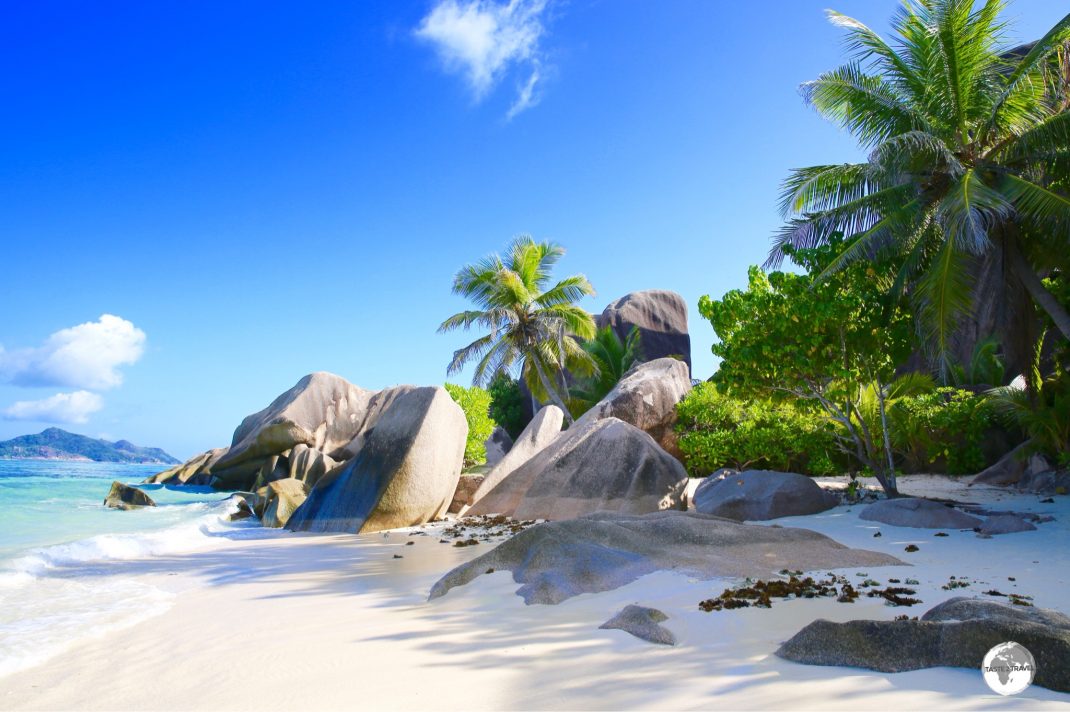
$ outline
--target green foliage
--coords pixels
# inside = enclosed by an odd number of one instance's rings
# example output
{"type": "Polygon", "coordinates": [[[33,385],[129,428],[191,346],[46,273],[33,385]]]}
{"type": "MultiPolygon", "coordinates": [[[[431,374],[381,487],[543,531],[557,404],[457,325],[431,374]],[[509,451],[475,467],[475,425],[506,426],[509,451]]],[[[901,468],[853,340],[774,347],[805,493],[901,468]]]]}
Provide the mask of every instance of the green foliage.
{"type": "Polygon", "coordinates": [[[529,420],[525,415],[526,411],[522,392],[519,383],[504,373],[499,373],[491,381],[488,387],[491,400],[489,410],[490,417],[510,434],[513,439],[517,438],[526,426],[529,420]]]}
{"type": "Polygon", "coordinates": [[[623,343],[611,326],[606,326],[598,331],[595,337],[584,342],[583,349],[590,357],[594,365],[594,373],[588,376],[579,378],[571,390],[571,397],[568,403],[573,416],[577,418],[605,397],[634,365],[642,360],[640,341],[641,337],[638,327],[633,327],[623,343]]]}
{"type": "MultiPolygon", "coordinates": [[[[1065,338],[1070,338],[1070,314],[1044,291],[1036,272],[1061,268],[1070,221],[1067,177],[1070,173],[1070,116],[1065,69],[1070,14],[1024,51],[1008,55],[1010,37],[1000,1],[928,0],[906,2],[891,22],[891,44],[857,20],[830,11],[830,20],[846,32],[850,62],[801,86],[804,98],[819,114],[853,134],[868,157],[863,163],[821,165],[795,170],[783,185],[782,212],[787,223],[776,239],[768,264],[775,267],[790,248],[822,246],[841,234],[847,238],[832,269],[892,252],[902,257],[894,288],[912,295],[923,332],[942,377],[950,379],[952,334],[971,307],[973,283],[969,276],[969,262],[993,250],[1006,259],[1011,274],[1048,313],[1065,338]]],[[[1014,307],[1025,313],[1016,289],[977,295],[984,300],[1014,300],[1014,307]]]]}
{"type": "Polygon", "coordinates": [[[464,464],[465,468],[480,465],[486,462],[485,442],[491,435],[496,425],[489,413],[492,400],[489,392],[477,386],[467,388],[446,382],[445,387],[451,396],[463,409],[468,426],[468,434],[465,447],[464,464]]]}
{"type": "Polygon", "coordinates": [[[455,352],[447,370],[449,374],[458,373],[467,363],[476,362],[472,385],[486,385],[496,374],[507,373],[519,360],[522,374],[532,392],[541,400],[548,399],[563,409],[568,420],[567,387],[563,374],[566,366],[574,371],[582,370],[590,364],[590,359],[577,340],[593,338],[596,330],[593,317],[574,303],[595,291],[584,275],[573,275],[551,285],[552,268],[564,254],[564,248],[549,242],[536,243],[531,237],[525,236],[512,241],[505,256],[493,255],[462,268],[454,277],[452,292],[473,302],[479,308],[458,313],[446,319],[439,327],[440,332],[477,327],[488,330],[487,334],[455,352]]]}
{"type": "Polygon", "coordinates": [[[991,393],[991,401],[996,410],[1009,422],[1018,425],[1029,437],[1033,450],[1044,454],[1062,466],[1070,468],[1070,374],[1061,372],[1043,381],[1035,394],[1011,386],[995,389],[991,393]]]}
{"type": "Polygon", "coordinates": [[[834,239],[819,248],[786,251],[808,274],[777,272],[766,274],[754,266],[749,272],[749,288],[728,292],[719,302],[703,295],[699,303],[699,312],[710,321],[720,341],[711,350],[722,360],[714,381],[741,397],[805,399],[824,411],[826,418],[839,426],[840,448],[873,471],[887,488],[894,490],[894,477],[887,446],[887,432],[882,417],[875,424],[861,409],[869,387],[881,406],[896,366],[911,352],[913,332],[909,313],[882,288],[894,277],[896,266],[892,261],[870,265],[852,263],[835,270],[842,241],[834,239]]]}
{"type": "Polygon", "coordinates": [[[987,397],[947,386],[928,392],[908,395],[896,400],[888,409],[893,447],[902,460],[906,472],[943,472],[949,474],[971,474],[982,470],[987,464],[983,447],[987,433],[995,423],[995,412],[987,397]]]}
{"type": "Polygon", "coordinates": [[[952,367],[951,378],[952,382],[958,385],[977,385],[998,386],[1003,384],[1006,379],[1006,371],[1004,362],[999,352],[1000,348],[998,340],[992,337],[978,341],[975,345],[969,363],[964,365],[956,364],[952,367]]]}
{"type": "Polygon", "coordinates": [[[698,384],[677,407],[679,444],[688,470],[694,477],[707,475],[722,467],[744,468],[749,467],[796,472],[813,475],[832,475],[844,470],[843,458],[838,449],[832,427],[824,414],[805,403],[757,398],[742,399],[722,393],[715,384],[707,382],[698,384]]]}

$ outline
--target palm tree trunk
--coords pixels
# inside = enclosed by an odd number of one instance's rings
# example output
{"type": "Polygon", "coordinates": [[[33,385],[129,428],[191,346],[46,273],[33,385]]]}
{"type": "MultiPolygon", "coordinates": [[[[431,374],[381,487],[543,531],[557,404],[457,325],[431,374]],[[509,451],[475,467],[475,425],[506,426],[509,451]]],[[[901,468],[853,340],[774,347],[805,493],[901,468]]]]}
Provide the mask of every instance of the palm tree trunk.
{"type": "Polygon", "coordinates": [[[876,381],[880,417],[881,421],[883,444],[888,467],[887,483],[886,490],[890,497],[898,496],[895,468],[893,454],[890,439],[890,431],[887,416],[886,400],[884,390],[884,385],[879,378],[876,381]]]}
{"type": "Polygon", "coordinates": [[[546,391],[551,401],[563,411],[565,419],[568,425],[572,425],[574,421],[570,412],[559,395],[556,390],[551,384],[538,358],[536,357],[530,357],[539,377],[540,383],[546,391]]]}
{"type": "Polygon", "coordinates": [[[1052,293],[1045,288],[1040,278],[1021,252],[1014,240],[1009,238],[1005,242],[1005,248],[1011,268],[1035,302],[1047,313],[1066,340],[1070,340],[1070,313],[1063,307],[1052,293]]]}

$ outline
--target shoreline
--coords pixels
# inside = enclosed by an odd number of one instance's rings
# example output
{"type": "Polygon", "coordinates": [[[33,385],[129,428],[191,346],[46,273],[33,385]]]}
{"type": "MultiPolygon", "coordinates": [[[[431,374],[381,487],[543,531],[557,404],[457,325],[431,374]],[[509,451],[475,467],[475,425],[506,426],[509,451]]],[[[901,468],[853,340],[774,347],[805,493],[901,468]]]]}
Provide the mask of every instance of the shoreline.
{"type": "MultiPolygon", "coordinates": [[[[987,690],[979,671],[944,667],[890,675],[859,669],[796,665],[773,656],[775,648],[811,620],[890,619],[903,612],[913,616],[954,595],[979,595],[990,587],[1032,595],[1037,606],[1069,612],[1064,591],[1070,583],[1070,497],[1041,505],[1036,496],[975,487],[940,477],[904,477],[904,490],[912,494],[943,494],[1002,508],[1053,513],[1057,518],[1034,531],[982,539],[967,531],[935,539],[932,530],[913,530],[858,520],[858,507],[839,507],[819,515],[779,519],[769,524],[815,529],[849,546],[896,554],[911,564],[922,605],[904,610],[863,598],[851,605],[824,599],[776,601],[772,608],[702,613],[696,603],[735,582],[726,578],[701,582],[668,572],[652,574],[614,591],[581,595],[554,606],[525,606],[508,572],[489,574],[430,603],[426,598],[431,585],[450,568],[486,551],[489,544],[461,548],[439,542],[440,524],[366,535],[278,534],[255,538],[224,533],[209,550],[105,563],[93,569],[100,579],[144,582],[174,595],[171,608],[134,626],[79,643],[40,665],[0,678],[0,707],[7,709],[315,709],[692,708],[857,708],[863,704],[881,707],[979,709],[1066,707],[1070,696],[1033,686],[1020,696],[1004,698],[987,690]],[[665,624],[680,640],[675,648],[650,645],[622,632],[597,627],[630,602],[660,608],[670,616],[665,624]],[[942,591],[950,575],[976,580],[971,589],[942,591]],[[921,547],[917,554],[902,553],[909,542],[921,547]]],[[[840,572],[853,578],[862,572],[883,582],[906,571],[898,566],[840,572]]]]}

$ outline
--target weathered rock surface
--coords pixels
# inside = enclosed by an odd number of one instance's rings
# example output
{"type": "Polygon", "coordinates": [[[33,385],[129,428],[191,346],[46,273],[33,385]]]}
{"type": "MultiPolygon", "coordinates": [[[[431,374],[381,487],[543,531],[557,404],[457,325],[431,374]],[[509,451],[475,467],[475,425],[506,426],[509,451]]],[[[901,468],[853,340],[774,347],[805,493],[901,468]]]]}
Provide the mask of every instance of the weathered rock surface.
{"type": "Polygon", "coordinates": [[[268,458],[280,455],[301,443],[333,457],[344,459],[349,456],[345,448],[364,428],[369,405],[374,393],[357,387],[340,377],[326,372],[317,372],[304,377],[292,388],[280,395],[266,408],[245,418],[234,434],[230,448],[212,467],[213,486],[224,488],[247,486],[261,469],[268,458]]]}
{"type": "Polygon", "coordinates": [[[547,405],[539,410],[514,442],[510,450],[495,467],[488,472],[480,486],[472,497],[472,504],[476,503],[492,490],[507,477],[561,435],[565,415],[561,409],[553,405],[547,405]]]}
{"type": "Polygon", "coordinates": [[[441,597],[454,587],[466,585],[490,569],[511,571],[515,582],[522,584],[517,593],[529,604],[555,604],[576,595],[612,590],[658,570],[670,570],[702,578],[726,577],[766,577],[784,568],[803,571],[841,567],[903,565],[899,559],[882,553],[849,548],[819,533],[803,529],[746,524],[691,512],[665,511],[640,516],[601,513],[570,520],[548,522],[531,527],[498,545],[492,550],[450,571],[431,588],[430,599],[441,597]]]}
{"type": "Polygon", "coordinates": [[[489,466],[493,466],[498,464],[512,448],[513,444],[513,440],[505,429],[500,426],[496,426],[485,442],[486,458],[485,464],[489,466]]]}
{"type": "Polygon", "coordinates": [[[286,478],[273,481],[257,491],[257,495],[266,503],[261,518],[263,526],[271,528],[282,528],[288,523],[293,513],[307,498],[310,488],[306,482],[292,478],[286,478]]]}
{"type": "Polygon", "coordinates": [[[1046,495],[1057,494],[1066,494],[1070,487],[1070,472],[1057,470],[1044,455],[1034,454],[1028,460],[1021,477],[1017,483],[1017,487],[1020,491],[1046,495]]]}
{"type": "Polygon", "coordinates": [[[424,523],[445,513],[453,498],[459,479],[468,427],[462,410],[443,387],[399,386],[376,393],[369,403],[364,428],[345,448],[355,455],[343,466],[337,467],[318,481],[306,500],[291,517],[287,527],[295,531],[332,532],[370,532],[424,523]]]}
{"type": "Polygon", "coordinates": [[[992,465],[979,473],[970,481],[969,485],[986,484],[1000,486],[1015,484],[1021,479],[1026,467],[1025,449],[1029,443],[1023,443],[1004,455],[992,465]]]}
{"type": "Polygon", "coordinates": [[[227,452],[227,448],[216,448],[197,455],[186,462],[154,475],[144,480],[143,484],[192,485],[208,485],[211,478],[211,467],[227,452]]]}
{"type": "Polygon", "coordinates": [[[727,474],[722,478],[709,477],[699,485],[694,496],[694,507],[697,512],[743,521],[755,521],[818,513],[834,507],[840,501],[837,496],[824,490],[811,479],[801,474],[759,470],[750,470],[735,474],[727,474]]]}
{"type": "Polygon", "coordinates": [[[153,507],[157,505],[149,495],[141,490],[118,481],[113,481],[110,489],[103,502],[106,507],[123,510],[134,509],[149,506],[153,507]]]}
{"type": "Polygon", "coordinates": [[[980,525],[979,533],[985,535],[997,535],[1036,530],[1036,526],[1023,518],[1014,514],[998,514],[987,517],[980,525]]]}
{"type": "Polygon", "coordinates": [[[628,605],[614,616],[598,627],[602,629],[619,629],[648,642],[666,645],[676,645],[676,637],[672,632],[659,624],[669,619],[666,614],[657,609],[635,605],[628,605]]]}
{"type": "Polygon", "coordinates": [[[644,290],[630,293],[608,305],[597,319],[598,328],[611,327],[623,343],[633,326],[639,328],[644,359],[651,360],[667,357],[680,357],[687,364],[689,373],[691,366],[691,347],[688,329],[687,304],[678,293],[662,290],[644,290]]]}
{"type": "Polygon", "coordinates": [[[610,417],[574,426],[540,452],[518,468],[473,505],[468,513],[474,515],[497,513],[521,519],[569,519],[599,511],[641,514],[666,509],[686,509],[684,496],[687,474],[682,465],[658,446],[648,434],[616,418],[610,417]]]}
{"type": "Polygon", "coordinates": [[[235,509],[227,515],[227,521],[238,521],[250,518],[254,516],[253,509],[248,500],[244,497],[237,494],[231,497],[235,509]]]}
{"type": "Polygon", "coordinates": [[[1034,683],[1057,691],[1070,692],[1070,618],[1056,611],[1010,605],[977,599],[953,598],[929,610],[920,620],[883,621],[859,620],[842,623],[820,620],[812,622],[780,647],[776,653],[780,657],[805,664],[861,667],[884,672],[899,672],[939,666],[979,669],[987,651],[999,643],[1014,641],[1026,647],[1034,657],[1037,668],[1034,683]]]}
{"type": "Polygon", "coordinates": [[[484,475],[476,474],[461,474],[452,501],[447,511],[452,514],[457,514],[472,504],[475,493],[484,479],[484,475]]]}
{"type": "Polygon", "coordinates": [[[688,365],[682,361],[670,358],[661,358],[639,364],[626,374],[604,398],[579,418],[574,427],[592,421],[612,416],[635,426],[651,435],[662,448],[679,459],[681,455],[677,446],[677,436],[674,430],[676,419],[676,406],[692,388],[688,365]]]}
{"type": "Polygon", "coordinates": [[[972,529],[981,525],[982,520],[941,503],[919,498],[904,497],[900,498],[880,500],[865,507],[859,514],[860,519],[885,523],[890,525],[917,528],[944,529],[972,529]]]}

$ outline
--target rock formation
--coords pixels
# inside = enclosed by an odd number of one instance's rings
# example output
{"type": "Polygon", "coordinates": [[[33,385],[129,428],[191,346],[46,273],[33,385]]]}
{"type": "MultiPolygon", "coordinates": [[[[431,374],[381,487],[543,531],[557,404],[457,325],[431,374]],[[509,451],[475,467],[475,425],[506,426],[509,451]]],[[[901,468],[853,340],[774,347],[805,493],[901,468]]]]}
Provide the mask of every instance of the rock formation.
{"type": "Polygon", "coordinates": [[[399,386],[376,393],[370,400],[364,420],[365,427],[344,449],[353,453],[352,459],[321,478],[287,524],[291,530],[321,532],[370,532],[419,524],[444,515],[452,500],[459,480],[468,428],[463,411],[442,387],[399,386]]]}
{"type": "Polygon", "coordinates": [[[600,511],[640,514],[666,509],[683,509],[687,506],[684,497],[687,475],[682,465],[663,450],[644,432],[616,418],[610,417],[574,426],[508,476],[476,502],[468,512],[473,515],[497,513],[521,519],[567,519],[600,511]]]}
{"type": "Polygon", "coordinates": [[[629,605],[598,627],[602,629],[618,629],[627,632],[636,637],[651,643],[667,645],[676,645],[676,637],[672,632],[660,624],[668,619],[667,615],[660,610],[636,605],[629,605]]]}
{"type": "Polygon", "coordinates": [[[118,481],[113,481],[110,489],[103,502],[106,507],[123,510],[134,509],[149,506],[155,508],[156,504],[152,498],[141,490],[118,481]]]}
{"type": "Polygon", "coordinates": [[[971,598],[953,598],[926,612],[920,620],[898,620],[892,621],[858,620],[842,623],[820,620],[811,622],[775,652],[780,657],[804,664],[859,667],[891,673],[941,666],[979,669],[987,652],[1000,643],[1013,640],[1028,649],[1037,663],[1034,683],[1057,691],[1070,692],[1070,618],[1056,611],[1011,605],[971,598]]]}
{"type": "Polygon", "coordinates": [[[980,519],[941,503],[919,498],[904,497],[877,501],[865,507],[858,516],[861,520],[875,521],[897,526],[920,528],[945,529],[972,529],[981,525],[980,519]]]}
{"type": "Polygon", "coordinates": [[[479,487],[471,498],[471,503],[476,503],[519,467],[525,463],[561,435],[564,415],[561,409],[553,405],[548,405],[539,410],[517,438],[508,453],[487,473],[479,487]]]}
{"type": "Polygon", "coordinates": [[[719,577],[766,577],[782,569],[809,570],[845,567],[870,567],[904,564],[888,554],[849,548],[821,534],[804,529],[747,524],[690,512],[664,511],[641,516],[601,513],[565,521],[546,522],[529,528],[482,555],[451,570],[431,588],[430,599],[438,598],[458,586],[464,586],[490,570],[509,570],[520,587],[517,592],[529,604],[555,604],[576,595],[612,590],[658,570],[669,570],[704,579],[719,577]]]}
{"type": "Polygon", "coordinates": [[[676,406],[692,388],[688,366],[684,362],[670,358],[660,358],[639,364],[626,374],[602,400],[581,416],[574,427],[578,427],[584,423],[608,417],[615,417],[648,433],[663,449],[681,460],[674,428],[676,421],[676,406]]]}
{"type": "Polygon", "coordinates": [[[683,298],[675,292],[660,290],[647,290],[630,293],[608,305],[597,319],[598,328],[611,327],[623,343],[634,326],[639,328],[644,359],[651,360],[667,357],[679,357],[686,363],[690,374],[691,354],[687,305],[683,298]]]}
{"type": "Polygon", "coordinates": [[[808,477],[795,473],[755,470],[749,470],[739,473],[728,474],[722,478],[710,476],[698,486],[694,496],[694,508],[701,513],[720,516],[741,521],[755,521],[818,513],[834,507],[840,501],[837,496],[824,490],[808,477]]]}

